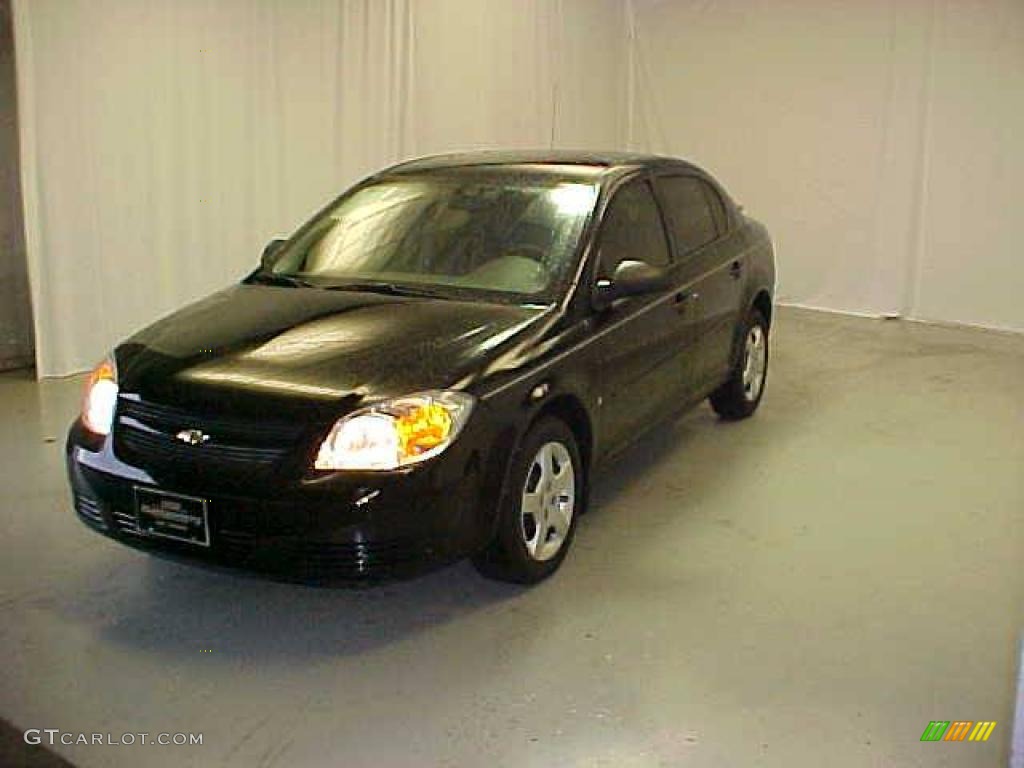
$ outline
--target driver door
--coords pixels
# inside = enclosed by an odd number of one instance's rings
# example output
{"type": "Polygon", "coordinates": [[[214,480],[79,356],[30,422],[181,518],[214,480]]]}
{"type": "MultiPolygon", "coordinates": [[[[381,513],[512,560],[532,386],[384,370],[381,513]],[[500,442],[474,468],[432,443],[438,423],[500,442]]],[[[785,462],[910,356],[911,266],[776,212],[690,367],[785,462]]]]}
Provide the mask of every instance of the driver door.
{"type": "MultiPolygon", "coordinates": [[[[685,307],[677,297],[675,287],[662,291],[623,299],[593,317],[600,369],[596,388],[601,394],[599,425],[603,442],[611,451],[621,447],[656,420],[672,413],[685,395],[684,381],[679,372],[679,353],[685,334],[685,307]]],[[[666,269],[671,269],[671,253],[662,215],[649,181],[643,179],[630,182],[619,189],[607,207],[596,244],[597,262],[593,281],[611,278],[617,265],[624,260],[637,260],[666,269]]]]}

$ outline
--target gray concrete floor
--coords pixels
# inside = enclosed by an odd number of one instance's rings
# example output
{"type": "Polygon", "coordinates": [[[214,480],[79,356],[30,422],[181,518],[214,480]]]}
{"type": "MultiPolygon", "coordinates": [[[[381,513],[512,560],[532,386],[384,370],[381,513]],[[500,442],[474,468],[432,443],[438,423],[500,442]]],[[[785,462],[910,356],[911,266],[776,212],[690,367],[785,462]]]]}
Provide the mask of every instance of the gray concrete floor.
{"type": "Polygon", "coordinates": [[[524,590],[482,581],[467,564],[377,590],[315,589],[210,573],[147,558],[89,532],[71,516],[62,467],[63,431],[77,407],[80,381],[31,382],[23,375],[0,376],[0,494],[2,617],[0,625],[0,714],[18,726],[90,732],[203,732],[203,746],[77,746],[56,750],[81,766],[617,766],[999,766],[1008,763],[1017,670],[1017,644],[1024,621],[1024,337],[782,310],[777,324],[769,388],[759,415],[744,424],[720,424],[704,406],[637,445],[598,479],[595,503],[560,574],[539,588],[524,590]],[[997,720],[990,743],[921,743],[918,738],[930,719],[997,720]]]}

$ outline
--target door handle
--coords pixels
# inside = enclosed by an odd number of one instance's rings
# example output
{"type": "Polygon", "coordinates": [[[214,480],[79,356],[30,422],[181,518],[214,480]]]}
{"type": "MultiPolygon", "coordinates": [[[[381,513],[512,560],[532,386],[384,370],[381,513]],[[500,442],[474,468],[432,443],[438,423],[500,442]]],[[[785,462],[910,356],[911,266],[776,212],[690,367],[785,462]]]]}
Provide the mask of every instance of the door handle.
{"type": "Polygon", "coordinates": [[[737,279],[741,276],[743,267],[741,260],[735,260],[730,264],[729,271],[730,275],[735,279],[737,279]]]}
{"type": "Polygon", "coordinates": [[[674,307],[678,313],[684,312],[687,306],[691,303],[699,299],[699,293],[695,292],[690,292],[683,290],[676,293],[673,298],[674,307]]]}

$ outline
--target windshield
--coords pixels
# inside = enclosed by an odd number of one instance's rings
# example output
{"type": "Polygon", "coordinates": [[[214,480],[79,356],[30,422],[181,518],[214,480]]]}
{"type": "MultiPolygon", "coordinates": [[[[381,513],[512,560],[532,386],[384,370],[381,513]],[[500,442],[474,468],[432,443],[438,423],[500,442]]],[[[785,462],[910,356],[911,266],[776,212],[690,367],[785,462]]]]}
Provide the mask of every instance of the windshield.
{"type": "Polygon", "coordinates": [[[552,300],[573,264],[580,235],[597,197],[596,183],[574,180],[548,173],[513,173],[496,167],[488,171],[477,168],[471,172],[429,173],[384,179],[356,189],[300,230],[284,247],[272,270],[273,275],[297,278],[315,285],[384,284],[393,287],[466,289],[516,295],[532,300],[552,300]]]}

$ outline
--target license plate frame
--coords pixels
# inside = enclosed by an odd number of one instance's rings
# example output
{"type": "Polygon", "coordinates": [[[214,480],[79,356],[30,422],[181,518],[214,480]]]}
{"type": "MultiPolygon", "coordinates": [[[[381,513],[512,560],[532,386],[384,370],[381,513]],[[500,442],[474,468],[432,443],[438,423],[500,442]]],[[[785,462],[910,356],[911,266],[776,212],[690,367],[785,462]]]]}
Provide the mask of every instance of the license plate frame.
{"type": "Polygon", "coordinates": [[[211,542],[207,499],[141,486],[134,486],[135,515],[138,532],[143,536],[161,538],[201,547],[209,547],[211,542]]]}

